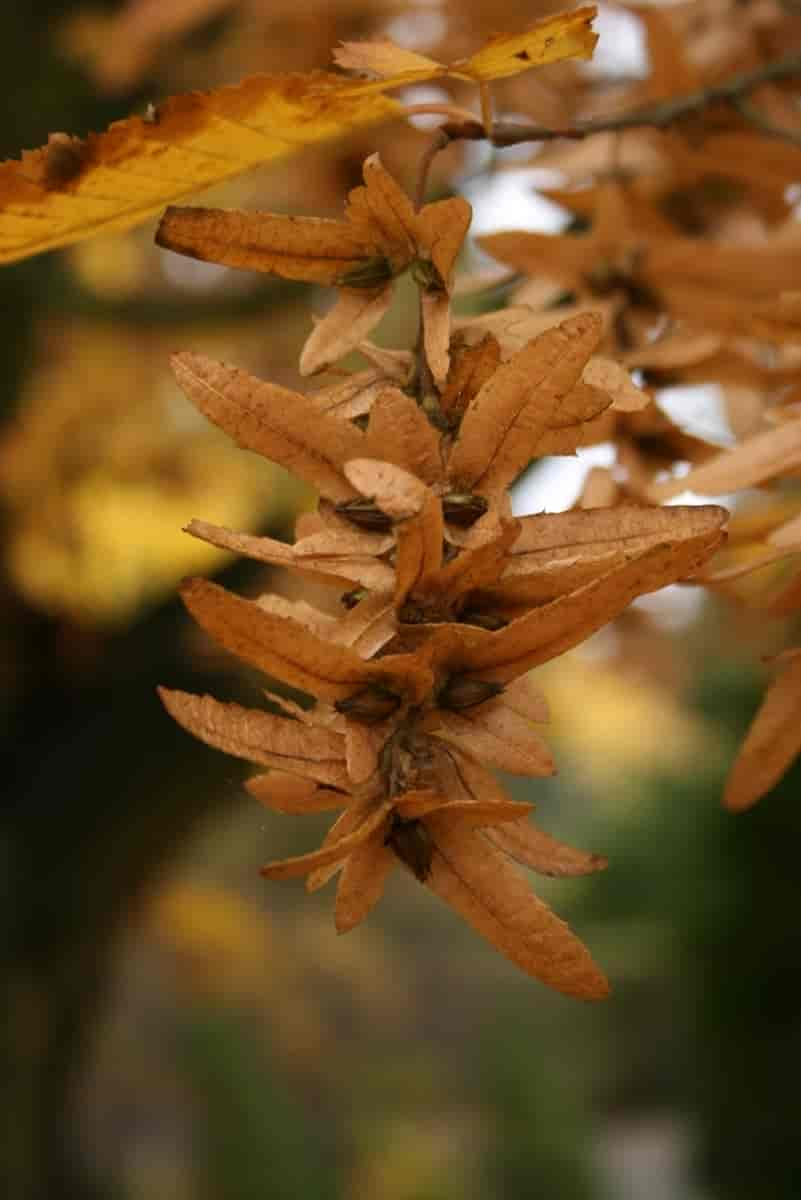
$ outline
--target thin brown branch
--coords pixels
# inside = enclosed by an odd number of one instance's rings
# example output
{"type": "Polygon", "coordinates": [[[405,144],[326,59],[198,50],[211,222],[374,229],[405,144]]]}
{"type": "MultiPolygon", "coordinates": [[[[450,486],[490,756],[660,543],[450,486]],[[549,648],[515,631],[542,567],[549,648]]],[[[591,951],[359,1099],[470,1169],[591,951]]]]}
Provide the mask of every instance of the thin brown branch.
{"type": "Polygon", "coordinates": [[[787,141],[801,150],[801,132],[789,129],[774,122],[763,114],[760,109],[749,100],[741,95],[731,101],[732,105],[745,120],[757,130],[769,136],[787,141]]]}
{"type": "Polygon", "coordinates": [[[418,177],[415,192],[415,210],[419,212],[425,202],[425,198],[429,173],[432,162],[438,153],[447,147],[452,139],[443,126],[437,130],[428,146],[422,154],[418,169],[418,177]]]}
{"type": "MultiPolygon", "coordinates": [[[[729,104],[735,106],[744,118],[766,135],[783,138],[797,145],[801,143],[796,133],[774,124],[748,104],[743,108],[743,98],[764,84],[801,77],[801,53],[795,53],[750,71],[737,74],[719,84],[682,96],[639,107],[627,112],[576,122],[560,129],[534,124],[497,122],[493,125],[489,139],[497,148],[539,141],[551,141],[563,138],[578,140],[603,132],[616,132],[636,128],[666,129],[678,122],[692,116],[696,116],[715,104],[729,104]]],[[[448,123],[441,128],[449,139],[482,140],[487,134],[479,121],[461,123],[448,123]]]]}

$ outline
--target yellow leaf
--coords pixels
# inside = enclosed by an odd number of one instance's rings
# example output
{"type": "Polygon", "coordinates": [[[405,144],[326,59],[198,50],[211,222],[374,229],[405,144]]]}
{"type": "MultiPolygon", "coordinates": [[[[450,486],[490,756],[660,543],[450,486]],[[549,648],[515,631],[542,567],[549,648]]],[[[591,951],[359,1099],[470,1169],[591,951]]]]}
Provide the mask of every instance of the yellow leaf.
{"type": "Polygon", "coordinates": [[[176,96],[162,103],[152,119],[133,117],[112,124],[106,132],[79,140],[56,134],[46,147],[24,153],[21,160],[0,164],[0,262],[9,262],[71,243],[98,233],[130,227],[161,211],[165,205],[258,165],[296,152],[304,146],[339,136],[358,125],[384,120],[402,113],[401,105],[381,94],[368,94],[362,85],[324,72],[305,75],[253,76],[231,87],[176,96]]]}
{"type": "Polygon", "coordinates": [[[597,13],[596,6],[585,7],[542,19],[520,34],[501,34],[490,38],[480,50],[468,58],[446,65],[405,50],[389,41],[369,43],[346,43],[333,55],[341,67],[375,74],[382,78],[360,85],[366,94],[446,76],[478,83],[514,76],[529,69],[572,58],[591,59],[598,37],[590,28],[597,13]]]}
{"type": "Polygon", "coordinates": [[[448,73],[479,82],[514,76],[530,68],[570,58],[590,59],[599,37],[591,30],[591,24],[597,14],[595,6],[585,7],[546,18],[531,26],[529,30],[519,35],[499,35],[490,39],[481,50],[468,59],[451,65],[448,73]]]}

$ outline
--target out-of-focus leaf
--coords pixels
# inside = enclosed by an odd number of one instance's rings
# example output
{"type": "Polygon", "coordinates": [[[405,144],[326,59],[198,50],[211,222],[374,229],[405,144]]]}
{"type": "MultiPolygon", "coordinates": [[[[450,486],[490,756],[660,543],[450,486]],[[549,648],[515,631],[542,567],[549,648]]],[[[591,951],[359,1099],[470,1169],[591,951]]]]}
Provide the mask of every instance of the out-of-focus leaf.
{"type": "Polygon", "coordinates": [[[780,673],[770,686],[737,757],[727,783],[724,795],[724,803],[727,808],[738,811],[749,808],[779,781],[801,748],[801,650],[795,649],[783,653],[780,673]]]}
{"type": "Polygon", "coordinates": [[[688,490],[707,495],[716,495],[746,487],[752,487],[792,469],[797,469],[801,462],[801,420],[796,419],[780,425],[776,428],[757,434],[730,450],[726,450],[682,476],[663,483],[654,483],[650,489],[651,498],[657,503],[688,490]]]}
{"type": "MultiPolygon", "coordinates": [[[[186,574],[218,570],[225,561],[217,551],[180,531],[198,511],[225,525],[259,527],[268,520],[283,524],[301,498],[300,491],[279,468],[238,451],[227,438],[200,419],[164,371],[176,332],[142,330],[126,326],[124,337],[116,325],[74,319],[66,326],[48,326],[36,348],[38,361],[27,377],[18,412],[0,436],[0,495],[6,512],[7,566],[17,588],[36,606],[87,624],[120,625],[172,592],[186,574]]],[[[239,349],[263,343],[263,329],[240,327],[234,340],[239,349]]],[[[229,335],[217,333],[212,344],[224,351],[230,347],[229,335]]]]}
{"type": "Polygon", "coordinates": [[[162,103],[151,118],[133,117],[113,123],[106,132],[80,139],[52,133],[47,146],[23,153],[22,159],[0,164],[0,263],[13,261],[103,232],[130,227],[159,212],[166,204],[236,175],[252,167],[296,152],[304,146],[342,135],[355,126],[388,119],[403,112],[395,101],[335,75],[317,72],[305,75],[253,76],[232,87],[175,96],[162,103]]]}
{"type": "Polygon", "coordinates": [[[336,62],[344,68],[367,72],[381,77],[373,88],[387,88],[449,76],[475,82],[487,82],[516,75],[531,68],[570,58],[590,59],[598,39],[591,29],[591,24],[597,14],[595,6],[585,7],[542,19],[521,34],[500,34],[489,39],[483,48],[468,58],[446,65],[408,51],[387,40],[371,43],[345,43],[334,54],[336,62]]]}

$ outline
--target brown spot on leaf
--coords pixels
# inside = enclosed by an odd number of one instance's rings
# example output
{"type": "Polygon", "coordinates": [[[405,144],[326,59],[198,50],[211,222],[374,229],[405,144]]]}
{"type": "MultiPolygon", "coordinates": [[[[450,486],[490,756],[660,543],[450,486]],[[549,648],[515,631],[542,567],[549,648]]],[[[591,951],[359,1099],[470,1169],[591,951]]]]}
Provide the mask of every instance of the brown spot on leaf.
{"type": "Polygon", "coordinates": [[[49,137],[44,156],[43,186],[49,190],[55,190],[63,187],[79,177],[87,165],[87,143],[79,138],[70,136],[64,133],[52,133],[49,137]]]}

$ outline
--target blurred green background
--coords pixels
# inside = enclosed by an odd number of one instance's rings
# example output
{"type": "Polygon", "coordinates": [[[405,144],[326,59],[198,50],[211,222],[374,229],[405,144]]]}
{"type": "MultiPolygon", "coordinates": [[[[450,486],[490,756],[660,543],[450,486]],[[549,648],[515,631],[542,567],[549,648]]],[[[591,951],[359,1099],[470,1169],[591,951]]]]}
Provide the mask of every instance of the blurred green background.
{"type": "MultiPolygon", "coordinates": [[[[801,1192],[797,1079],[801,1071],[798,769],[754,812],[733,819],[719,809],[722,779],[761,692],[753,666],[769,635],[711,604],[675,635],[642,609],[622,622],[613,636],[542,671],[561,767],[559,779],[510,788],[536,801],[544,828],[612,859],[608,872],[582,881],[538,882],[538,890],[576,927],[612,978],[613,997],[600,1007],[563,1000],[521,976],[404,875],[365,927],[337,939],[327,896],[258,880],[260,862],[313,846],[320,823],[274,819],[241,793],[242,767],[190,740],[163,714],[153,691],[158,682],[257,704],[259,684],[192,630],[173,597],[182,574],[217,569],[230,586],[249,592],[286,582],[210,554],[179,530],[193,516],[282,536],[307,497],[269,465],[234,451],[184,404],[167,370],[170,349],[195,348],[297,386],[293,364],[308,328],[310,296],[295,288],[174,259],[154,250],[150,228],[2,269],[0,469],[4,573],[0,597],[1,686],[9,762],[2,847],[5,988],[0,1192],[12,1200],[247,1200],[310,1197],[337,1200],[469,1200],[488,1197],[582,1200],[797,1200],[801,1192]]],[[[407,7],[351,2],[299,6],[255,0],[87,5],[41,0],[5,10],[0,55],[5,94],[0,139],[6,157],[42,143],[56,129],[82,135],[174,91],[234,81],[249,71],[325,67],[330,45],[413,20],[407,7]]],[[[393,171],[410,174],[423,134],[371,131],[214,192],[213,201],[336,214],[365,154],[377,145],[393,171]]],[[[518,28],[545,10],[510,2],[451,4],[441,31],[430,29],[435,5],[416,11],[426,49],[446,35],[455,51],[493,28],[518,28]]],[[[402,312],[386,335],[398,344],[409,335],[402,312]]],[[[459,158],[439,162],[440,188],[459,158]]]]}

